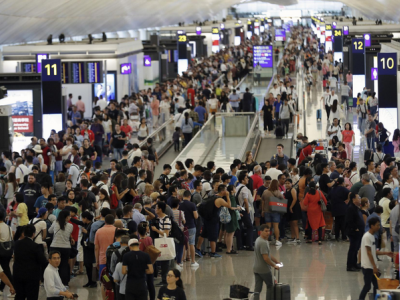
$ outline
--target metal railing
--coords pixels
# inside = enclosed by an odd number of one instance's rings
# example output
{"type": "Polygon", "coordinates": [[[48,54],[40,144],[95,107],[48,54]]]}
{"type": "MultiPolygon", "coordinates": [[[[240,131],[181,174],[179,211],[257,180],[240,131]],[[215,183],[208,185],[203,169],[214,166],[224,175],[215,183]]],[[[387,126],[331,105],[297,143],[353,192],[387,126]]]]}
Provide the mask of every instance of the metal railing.
{"type": "Polygon", "coordinates": [[[154,131],[143,141],[139,143],[139,147],[145,146],[147,144],[147,140],[148,138],[152,138],[153,139],[153,143],[152,143],[159,157],[161,157],[172,144],[172,136],[174,132],[174,119],[170,119],[166,121],[159,127],[154,131]]]}

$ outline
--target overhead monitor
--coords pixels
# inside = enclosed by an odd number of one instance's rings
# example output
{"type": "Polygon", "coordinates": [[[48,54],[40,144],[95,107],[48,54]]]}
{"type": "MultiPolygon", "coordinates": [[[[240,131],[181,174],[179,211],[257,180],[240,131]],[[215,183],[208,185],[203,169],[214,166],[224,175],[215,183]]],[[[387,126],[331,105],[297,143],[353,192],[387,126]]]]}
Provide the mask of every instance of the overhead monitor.
{"type": "Polygon", "coordinates": [[[85,63],[83,62],[71,62],[71,66],[72,78],[71,83],[86,83],[85,76],[85,63]]]}
{"type": "Polygon", "coordinates": [[[256,45],[258,46],[253,46],[253,67],[254,67],[259,63],[262,68],[272,68],[273,66],[273,46],[271,45],[256,45]]]}
{"type": "Polygon", "coordinates": [[[87,82],[90,83],[97,83],[101,82],[103,72],[102,67],[102,62],[100,61],[95,61],[91,62],[87,62],[87,78],[88,78],[87,82]]]}
{"type": "Polygon", "coordinates": [[[46,60],[50,57],[49,56],[48,54],[36,54],[36,71],[37,73],[41,73],[41,70],[42,60],[46,60]]]}

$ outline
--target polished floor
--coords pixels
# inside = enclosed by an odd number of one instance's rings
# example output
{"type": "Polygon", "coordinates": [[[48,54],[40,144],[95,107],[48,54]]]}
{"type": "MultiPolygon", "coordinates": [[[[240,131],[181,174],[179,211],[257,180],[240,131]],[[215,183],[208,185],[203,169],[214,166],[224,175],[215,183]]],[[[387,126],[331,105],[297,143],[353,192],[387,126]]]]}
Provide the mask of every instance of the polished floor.
{"type": "MultiPolygon", "coordinates": [[[[300,293],[304,293],[308,300],[356,300],[363,285],[363,277],[361,272],[346,272],[347,251],[350,243],[344,242],[326,242],[320,246],[315,243],[294,245],[284,243],[282,247],[271,246],[272,255],[284,264],[280,276],[280,282],[291,284],[291,299],[295,299],[300,293]]],[[[229,286],[235,282],[248,286],[252,291],[254,287],[254,278],[252,270],[254,253],[243,251],[235,256],[223,255],[221,259],[212,259],[205,257],[197,260],[200,266],[196,269],[191,268],[188,263],[183,266],[182,274],[187,300],[221,300],[229,297],[229,286]]],[[[101,299],[100,288],[94,289],[80,287],[86,283],[86,276],[80,275],[70,281],[70,290],[78,294],[80,300],[95,299],[101,299]]],[[[391,264],[386,257],[382,257],[383,261],[379,263],[384,277],[391,277],[390,270],[391,264]]],[[[40,293],[40,299],[45,299],[45,293],[42,287],[40,293]]],[[[259,299],[265,299],[265,285],[259,299]]]]}

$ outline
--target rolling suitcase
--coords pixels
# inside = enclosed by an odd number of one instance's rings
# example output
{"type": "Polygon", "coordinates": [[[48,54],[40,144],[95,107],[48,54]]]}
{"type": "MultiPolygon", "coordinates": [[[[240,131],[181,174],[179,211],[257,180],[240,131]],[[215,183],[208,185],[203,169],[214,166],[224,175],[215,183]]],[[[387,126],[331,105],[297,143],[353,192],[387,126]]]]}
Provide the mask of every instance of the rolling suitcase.
{"type": "Polygon", "coordinates": [[[322,111],[323,110],[319,109],[317,111],[317,121],[321,121],[322,119],[322,111]]]}
{"type": "Polygon", "coordinates": [[[282,127],[278,125],[275,130],[276,139],[277,138],[282,138],[284,136],[284,132],[282,127]]]}
{"type": "MultiPolygon", "coordinates": [[[[274,286],[274,300],[289,300],[291,299],[290,286],[289,284],[280,283],[280,270],[278,270],[278,275],[277,282],[274,286]]],[[[276,269],[274,269],[274,276],[275,278],[276,269]]]]}

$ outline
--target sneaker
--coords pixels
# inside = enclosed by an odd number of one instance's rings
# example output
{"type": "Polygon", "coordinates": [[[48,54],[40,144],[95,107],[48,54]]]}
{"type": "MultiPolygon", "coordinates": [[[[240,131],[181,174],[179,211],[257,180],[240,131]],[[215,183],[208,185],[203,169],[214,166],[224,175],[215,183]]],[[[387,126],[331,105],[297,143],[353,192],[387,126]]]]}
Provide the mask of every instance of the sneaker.
{"type": "Polygon", "coordinates": [[[9,295],[8,293],[7,298],[15,298],[15,293],[14,295],[10,294],[9,295]]]}
{"type": "Polygon", "coordinates": [[[222,256],[216,253],[211,253],[209,254],[211,258],[221,258],[222,256]]]}
{"type": "Polygon", "coordinates": [[[288,239],[287,244],[291,244],[296,243],[296,239],[288,239]]]}
{"type": "Polygon", "coordinates": [[[201,258],[203,257],[203,256],[200,250],[196,248],[195,251],[195,255],[201,258]]]}
{"type": "Polygon", "coordinates": [[[282,243],[281,242],[277,240],[275,243],[275,246],[282,246],[282,243]]]}
{"type": "Polygon", "coordinates": [[[301,240],[299,239],[296,240],[297,244],[301,244],[301,240]]]}
{"type": "Polygon", "coordinates": [[[196,262],[192,262],[194,263],[191,263],[191,267],[197,267],[200,265],[196,262]]]}

